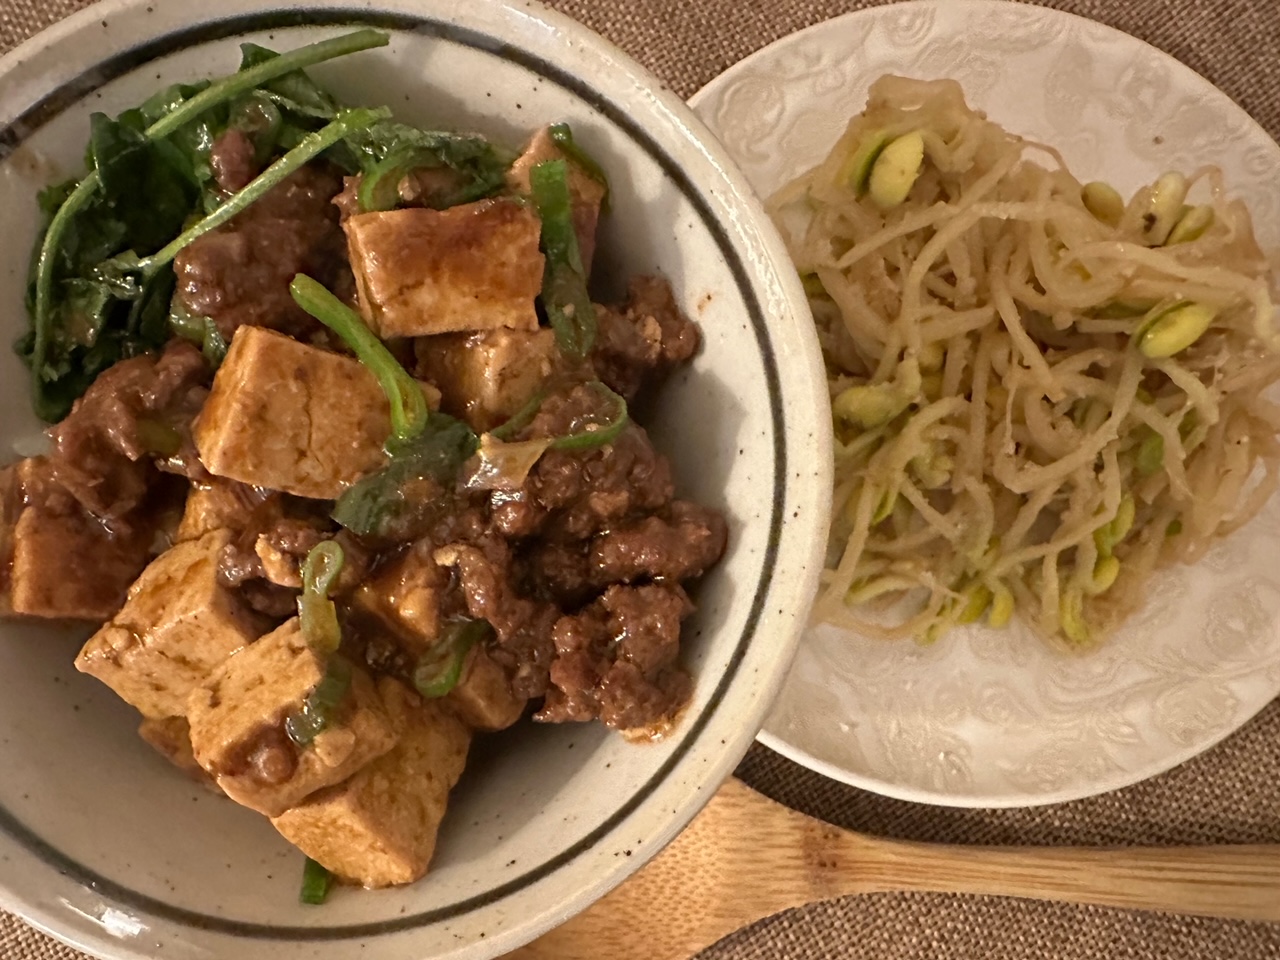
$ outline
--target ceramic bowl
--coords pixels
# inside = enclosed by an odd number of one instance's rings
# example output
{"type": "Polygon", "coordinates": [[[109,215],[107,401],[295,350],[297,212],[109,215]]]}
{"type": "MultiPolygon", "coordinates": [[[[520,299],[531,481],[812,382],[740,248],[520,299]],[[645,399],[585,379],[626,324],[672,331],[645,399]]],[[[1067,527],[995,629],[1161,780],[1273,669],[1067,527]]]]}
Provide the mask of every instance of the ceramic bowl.
{"type": "MultiPolygon", "coordinates": [[[[389,104],[408,122],[475,129],[516,144],[538,124],[565,118],[613,177],[614,203],[602,238],[601,271],[619,285],[631,273],[659,271],[671,279],[681,303],[702,325],[706,345],[693,365],[673,379],[648,417],[652,434],[674,461],[681,492],[726,511],[731,523],[730,553],[697,590],[698,612],[686,628],[687,662],[697,680],[693,702],[677,729],[662,742],[637,746],[597,726],[523,726],[480,742],[452,800],[431,874],[413,887],[379,892],[342,889],[321,909],[297,903],[302,858],[261,817],[188,783],[136,737],[137,716],[105,688],[71,668],[85,631],[32,624],[0,623],[0,905],[82,950],[108,958],[279,960],[481,958],[505,953],[588,905],[654,855],[698,811],[748,747],[786,672],[815,584],[829,503],[829,432],[824,380],[805,302],[777,238],[724,151],[677,98],[608,43],[573,22],[523,0],[380,0],[376,2],[221,0],[109,0],[51,29],[0,61],[0,213],[7,253],[0,274],[0,340],[11,343],[25,324],[22,302],[29,248],[37,230],[36,188],[78,171],[92,111],[119,112],[166,83],[232,71],[243,39],[287,49],[362,24],[389,31],[391,45],[316,69],[314,74],[349,103],[389,104]]],[[[7,349],[0,356],[0,451],[10,460],[39,434],[20,361],[7,349]]]]}

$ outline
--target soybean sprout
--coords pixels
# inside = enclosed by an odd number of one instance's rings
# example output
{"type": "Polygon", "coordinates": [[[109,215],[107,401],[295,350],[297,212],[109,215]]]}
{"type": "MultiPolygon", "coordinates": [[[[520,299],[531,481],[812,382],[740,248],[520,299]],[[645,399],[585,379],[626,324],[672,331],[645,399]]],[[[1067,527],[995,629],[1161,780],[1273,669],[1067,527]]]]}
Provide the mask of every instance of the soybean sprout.
{"type": "Polygon", "coordinates": [[[1277,486],[1279,409],[1264,395],[1280,374],[1269,264],[1255,241],[1247,209],[1227,195],[1218,169],[1166,174],[1125,201],[1110,184],[1078,182],[1053,149],[1015,137],[967,106],[959,84],[884,77],[824,162],[781,189],[769,203],[807,287],[826,358],[837,438],[835,507],[816,618],[875,635],[935,639],[953,625],[980,620],[1001,627],[1017,612],[1043,635],[1078,646],[1097,640],[1141,604],[1150,575],[1160,564],[1196,561],[1216,538],[1242,525],[1259,510],[1277,486]]]}

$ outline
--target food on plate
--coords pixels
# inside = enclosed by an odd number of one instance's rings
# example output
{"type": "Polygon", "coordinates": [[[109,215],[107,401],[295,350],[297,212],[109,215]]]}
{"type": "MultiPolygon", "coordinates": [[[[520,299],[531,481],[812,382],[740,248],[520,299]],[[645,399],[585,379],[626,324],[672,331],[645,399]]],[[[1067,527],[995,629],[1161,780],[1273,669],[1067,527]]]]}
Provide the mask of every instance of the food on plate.
{"type": "Polygon", "coordinates": [[[634,736],[660,736],[688,702],[693,681],[680,662],[681,625],[695,609],[685,589],[721,558],[727,529],[719,512],[676,497],[670,464],[631,415],[633,401],[696,353],[701,337],[663,277],[633,277],[623,303],[593,303],[587,286],[608,180],[563,123],[534,131],[519,152],[476,134],[409,128],[382,109],[346,108],[307,76],[304,67],[384,43],[385,35],[363,30],[283,55],[246,43],[240,71],[218,81],[169,87],[120,117],[93,116],[87,178],[43,192],[48,222],[33,259],[29,332],[18,348],[31,369],[35,410],[51,422],[49,451],[0,472],[0,608],[6,615],[97,623],[75,662],[142,713],[141,737],[182,770],[264,817],[309,857],[302,898],[318,903],[335,879],[375,887],[413,882],[427,871],[451,789],[461,776],[473,737],[531,718],[550,723],[596,720],[634,736]]]}
{"type": "Polygon", "coordinates": [[[1229,195],[1217,168],[1164,175],[1126,199],[1107,182],[1078,182],[1055,151],[1005,131],[966,104],[959,84],[884,76],[872,86],[865,111],[854,118],[824,161],[781,189],[769,202],[809,293],[827,363],[836,435],[836,487],[828,560],[815,617],[875,635],[936,639],[952,626],[982,621],[998,627],[1021,615],[1043,636],[1079,649],[1098,640],[1141,603],[1152,571],[1164,564],[1195,561],[1214,540],[1249,521],[1276,489],[1280,412],[1266,394],[1280,374],[1271,267],[1256,243],[1247,208],[1229,195]]]}

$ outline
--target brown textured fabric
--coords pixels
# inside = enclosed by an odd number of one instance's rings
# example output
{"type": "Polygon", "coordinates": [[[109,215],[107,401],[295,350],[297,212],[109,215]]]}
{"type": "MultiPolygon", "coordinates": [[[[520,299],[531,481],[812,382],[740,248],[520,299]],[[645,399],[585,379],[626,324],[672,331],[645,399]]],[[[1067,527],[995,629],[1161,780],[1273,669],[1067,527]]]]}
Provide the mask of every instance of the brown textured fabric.
{"type": "MultiPolygon", "coordinates": [[[[989,844],[1157,844],[1280,841],[1280,706],[1279,702],[1218,748],[1162,777],[1113,794],[1055,807],[1005,811],[967,811],[932,808],[880,798],[823,779],[757,746],[743,762],[738,774],[762,792],[805,812],[867,832],[919,840],[989,844]]],[[[903,895],[875,895],[817,905],[765,920],[706,951],[698,960],[1105,960],[1273,960],[1280,955],[1280,925],[1233,923],[978,897],[903,895]]],[[[866,3],[831,0],[560,0],[552,4],[612,39],[685,97],[736,60],[785,34],[866,3]]],[[[1097,19],[1145,39],[1209,77],[1275,135],[1280,134],[1280,4],[1274,0],[1051,0],[1048,5],[1097,19]]],[[[77,0],[0,0],[0,49],[5,49],[86,4],[77,0]]],[[[0,960],[82,960],[81,955],[54,943],[12,918],[0,914],[0,960]]]]}

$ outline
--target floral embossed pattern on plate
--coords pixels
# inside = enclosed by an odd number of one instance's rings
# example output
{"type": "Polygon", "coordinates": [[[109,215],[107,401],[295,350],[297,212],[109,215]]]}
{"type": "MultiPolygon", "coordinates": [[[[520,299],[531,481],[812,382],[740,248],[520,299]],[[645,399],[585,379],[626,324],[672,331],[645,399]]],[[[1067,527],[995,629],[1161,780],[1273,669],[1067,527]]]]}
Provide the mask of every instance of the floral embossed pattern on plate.
{"type": "MultiPolygon", "coordinates": [[[[785,689],[760,739],[806,766],[856,786],[905,799],[959,806],[1013,806],[1062,801],[1114,789],[1164,771],[1208,748],[1243,724],[1280,691],[1280,504],[1274,501],[1258,518],[1195,566],[1168,570],[1153,584],[1148,604],[1104,647],[1081,657],[1055,653],[1025,629],[962,628],[930,647],[875,641],[828,627],[810,628],[785,689]]],[[[693,103],[764,196],[820,159],[864,103],[869,83],[884,73],[960,80],[970,100],[1007,128],[1057,147],[1080,179],[1106,178],[1127,192],[1165,171],[1219,164],[1232,191],[1247,198],[1264,248],[1280,249],[1280,148],[1242,110],[1204,79],[1143,42],[1096,23],[1037,6],[982,0],[961,3],[923,0],[849,14],[785,38],[730,68],[695,96],[693,103]]]]}

